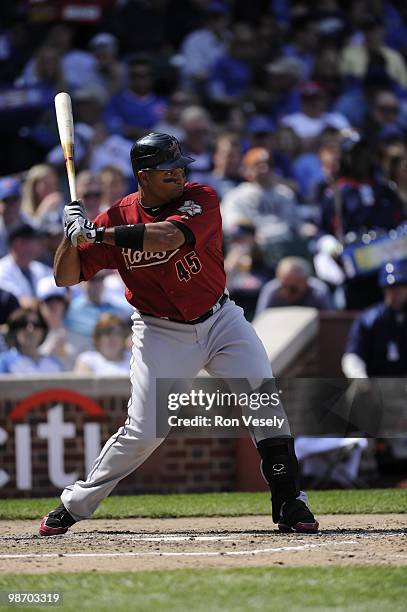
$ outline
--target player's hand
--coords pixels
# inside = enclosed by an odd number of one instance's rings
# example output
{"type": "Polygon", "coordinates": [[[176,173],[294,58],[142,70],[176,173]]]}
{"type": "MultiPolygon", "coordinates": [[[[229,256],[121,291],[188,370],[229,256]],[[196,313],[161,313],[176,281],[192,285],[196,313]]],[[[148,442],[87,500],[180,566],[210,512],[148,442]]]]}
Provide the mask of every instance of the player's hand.
{"type": "Polygon", "coordinates": [[[78,247],[80,244],[89,243],[91,244],[95,242],[97,226],[90,221],[78,215],[74,220],[72,220],[69,224],[65,226],[65,234],[66,236],[74,247],[78,247]]]}
{"type": "Polygon", "coordinates": [[[82,200],[76,200],[71,202],[65,206],[63,211],[64,225],[65,229],[71,222],[80,217],[84,219],[86,218],[86,214],[83,202],[82,200]]]}

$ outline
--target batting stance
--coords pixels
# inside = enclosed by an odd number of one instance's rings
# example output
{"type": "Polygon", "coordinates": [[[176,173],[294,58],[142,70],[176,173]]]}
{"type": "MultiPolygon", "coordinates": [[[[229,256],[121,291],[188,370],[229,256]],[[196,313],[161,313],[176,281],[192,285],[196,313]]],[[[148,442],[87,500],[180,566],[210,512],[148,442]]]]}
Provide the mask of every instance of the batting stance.
{"type": "MultiPolygon", "coordinates": [[[[261,380],[272,377],[272,371],[264,348],[253,328],[244,317],[243,310],[227,297],[222,252],[222,230],[219,199],[211,187],[185,181],[185,167],[195,160],[184,155],[175,137],[160,133],[152,133],[134,142],[131,152],[131,161],[139,186],[138,192],[126,196],[96,218],[94,223],[87,220],[81,201],[72,202],[64,208],[65,237],[55,254],[54,271],[58,286],[70,286],[91,278],[102,269],[117,269],[125,283],[127,300],[134,306],[131,375],[132,390],[126,423],[107,441],[85,481],[79,480],[65,489],[61,496],[62,503],[41,520],[40,534],[44,536],[63,534],[76,522],[88,518],[121,480],[140,466],[163,440],[155,435],[156,378],[194,378],[202,368],[215,377],[228,379],[241,378],[261,380]]],[[[263,473],[271,488],[273,520],[282,532],[314,532],[318,531],[318,523],[306,504],[306,496],[299,488],[299,471],[292,438],[288,426],[278,437],[255,435],[263,473]]]]}

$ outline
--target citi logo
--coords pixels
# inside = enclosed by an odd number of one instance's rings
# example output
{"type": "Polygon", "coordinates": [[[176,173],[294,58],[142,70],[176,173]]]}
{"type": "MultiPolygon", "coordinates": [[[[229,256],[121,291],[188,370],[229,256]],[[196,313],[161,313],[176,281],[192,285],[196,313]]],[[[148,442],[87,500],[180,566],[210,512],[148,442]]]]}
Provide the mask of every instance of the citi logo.
{"type": "MultiPolygon", "coordinates": [[[[101,448],[101,425],[99,421],[107,418],[104,409],[91,399],[69,389],[50,389],[32,395],[17,404],[10,414],[10,419],[13,424],[14,440],[4,428],[0,427],[0,446],[14,446],[15,475],[16,486],[17,490],[33,490],[33,471],[32,462],[35,454],[38,455],[38,440],[46,440],[47,446],[47,455],[46,460],[49,481],[57,488],[62,488],[78,479],[79,475],[76,471],[66,472],[64,461],[65,450],[64,445],[64,440],[77,438],[77,428],[74,422],[64,421],[64,404],[73,405],[88,416],[93,417],[96,421],[83,423],[84,472],[88,473],[101,448]],[[35,425],[20,422],[30,413],[43,406],[50,406],[46,412],[46,420],[35,425]]],[[[4,487],[10,480],[10,476],[5,468],[0,468],[0,487],[4,487]]]]}

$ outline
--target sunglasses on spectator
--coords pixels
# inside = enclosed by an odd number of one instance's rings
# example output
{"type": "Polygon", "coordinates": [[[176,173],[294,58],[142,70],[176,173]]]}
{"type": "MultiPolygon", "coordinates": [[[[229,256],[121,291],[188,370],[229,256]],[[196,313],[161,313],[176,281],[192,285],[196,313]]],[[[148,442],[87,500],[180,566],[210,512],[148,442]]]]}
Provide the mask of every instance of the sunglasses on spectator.
{"type": "Polygon", "coordinates": [[[378,109],[383,112],[388,113],[396,114],[399,112],[399,108],[398,106],[386,105],[378,105],[378,109]]]}
{"type": "Polygon", "coordinates": [[[14,324],[13,328],[17,330],[21,329],[25,329],[30,326],[37,329],[44,329],[43,325],[40,321],[36,320],[37,321],[29,320],[23,320],[14,324]]]}
{"type": "Polygon", "coordinates": [[[148,71],[142,72],[136,72],[130,71],[129,73],[129,77],[132,79],[138,79],[151,78],[152,76],[152,72],[148,71]]]}

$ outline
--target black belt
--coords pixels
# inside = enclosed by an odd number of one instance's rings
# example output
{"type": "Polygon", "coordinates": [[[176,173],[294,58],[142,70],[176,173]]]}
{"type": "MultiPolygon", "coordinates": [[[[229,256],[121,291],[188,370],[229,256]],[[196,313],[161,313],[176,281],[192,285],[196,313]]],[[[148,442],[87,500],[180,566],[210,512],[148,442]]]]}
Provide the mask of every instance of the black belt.
{"type": "Polygon", "coordinates": [[[213,314],[219,310],[229,298],[228,294],[224,293],[212,308],[208,311],[199,317],[195,319],[188,321],[181,321],[166,317],[156,317],[144,312],[140,312],[140,315],[145,316],[150,316],[156,318],[161,318],[169,321],[191,325],[199,324],[205,321],[210,318],[213,314]]]}

